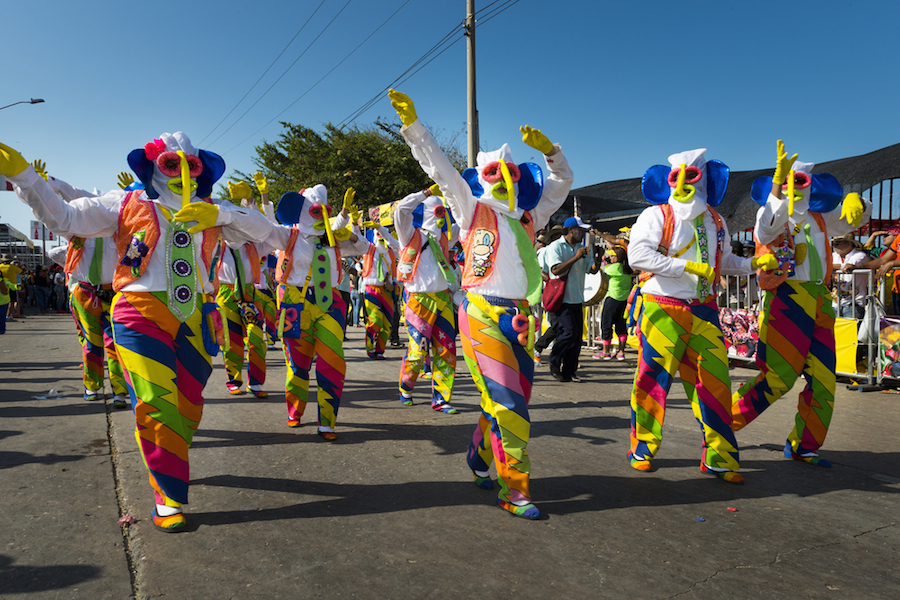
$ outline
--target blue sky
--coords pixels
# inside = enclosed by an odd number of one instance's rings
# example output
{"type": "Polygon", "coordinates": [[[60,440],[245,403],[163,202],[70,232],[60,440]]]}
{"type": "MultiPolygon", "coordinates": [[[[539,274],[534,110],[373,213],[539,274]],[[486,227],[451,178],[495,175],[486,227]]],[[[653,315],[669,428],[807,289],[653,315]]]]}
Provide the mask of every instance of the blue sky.
{"type": "MultiPolygon", "coordinates": [[[[478,90],[482,149],[493,149],[508,141],[518,162],[534,158],[535,153],[521,142],[517,127],[529,123],[563,146],[575,173],[575,187],[638,176],[676,151],[701,147],[736,171],[772,166],[776,138],[806,161],[820,162],[868,152],[896,143],[898,79],[889,67],[897,63],[896,23],[900,21],[900,3],[803,0],[790,3],[764,1],[629,2],[520,0],[477,28],[478,90]]],[[[230,169],[251,170],[255,144],[278,137],[280,119],[320,129],[325,122],[340,123],[405,71],[465,19],[465,0],[276,0],[161,3],[53,0],[3,4],[4,56],[0,106],[34,97],[46,99],[44,104],[16,106],[0,111],[0,139],[30,159],[44,159],[51,174],[84,188],[111,189],[117,172],[127,169],[126,154],[164,132],[185,131],[196,145],[222,154],[230,169]],[[223,124],[214,129],[272,64],[269,71],[223,124]],[[368,40],[338,67],[348,54],[369,36],[368,40]],[[285,50],[306,20],[308,24],[285,50]]],[[[420,118],[434,131],[447,137],[459,132],[465,148],[466,92],[466,48],[462,38],[398,88],[414,99],[420,118]]],[[[0,195],[0,220],[26,232],[31,212],[10,193],[0,195]]],[[[379,117],[396,118],[386,95],[354,122],[366,126],[379,117]]],[[[508,0],[476,0],[484,15],[503,7],[508,0]]]]}

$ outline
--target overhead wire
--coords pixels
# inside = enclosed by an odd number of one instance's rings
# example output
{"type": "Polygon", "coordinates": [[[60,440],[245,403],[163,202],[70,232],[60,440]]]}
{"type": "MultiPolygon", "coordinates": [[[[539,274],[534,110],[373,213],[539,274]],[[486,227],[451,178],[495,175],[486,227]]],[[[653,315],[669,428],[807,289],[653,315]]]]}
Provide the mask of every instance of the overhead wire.
{"type": "Polygon", "coordinates": [[[403,8],[412,0],[407,0],[395,10],[395,11],[338,63],[282,111],[253,133],[225,153],[229,153],[247,141],[273,122],[298,102],[322,82],[326,78],[342,64],[347,60],[372,37],[380,30],[403,8]]]}
{"type": "MultiPolygon", "coordinates": [[[[384,97],[385,92],[394,87],[400,85],[411,78],[439,56],[445,52],[457,41],[466,35],[461,33],[447,43],[448,38],[454,33],[459,32],[458,25],[399,76],[341,122],[339,126],[343,126],[352,122],[358,118],[384,97]],[[444,44],[444,48],[429,58],[429,56],[444,44]]],[[[481,15],[480,21],[476,21],[475,28],[504,12],[521,0],[496,0],[475,13],[476,18],[481,15]],[[497,3],[501,4],[495,8],[489,11],[497,3]]]]}
{"type": "Polygon", "coordinates": [[[241,121],[246,114],[255,107],[294,66],[318,40],[328,29],[353,0],[348,0],[338,12],[319,33],[273,84],[235,121],[223,132],[214,140],[207,145],[212,145],[234,127],[237,123],[241,121]]]}
{"type": "Polygon", "coordinates": [[[257,80],[248,90],[244,95],[226,115],[222,119],[198,144],[201,144],[228,118],[247,97],[271,69],[284,53],[287,49],[305,28],[309,23],[318,11],[324,4],[326,0],[322,0],[318,6],[291,39],[269,66],[257,80]]]}

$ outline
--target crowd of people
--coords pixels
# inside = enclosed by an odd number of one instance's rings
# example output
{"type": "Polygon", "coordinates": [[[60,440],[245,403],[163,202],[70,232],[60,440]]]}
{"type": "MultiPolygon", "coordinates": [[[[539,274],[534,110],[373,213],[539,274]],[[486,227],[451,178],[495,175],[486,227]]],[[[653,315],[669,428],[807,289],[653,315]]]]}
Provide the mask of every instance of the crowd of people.
{"type": "MultiPolygon", "coordinates": [[[[253,179],[262,204],[256,205],[249,182],[229,184],[230,196],[241,204],[211,200],[212,186],[225,172],[224,160],[213,152],[196,148],[184,133],[164,134],[127,154],[132,175],[120,173],[120,188],[96,195],[51,177],[0,143],[0,172],[14,184],[18,196],[51,231],[70,240],[64,256],[54,257],[68,276],[71,308],[83,347],[85,399],[95,400],[103,386],[105,360],[117,408],[132,404],[138,441],[154,494],[153,525],[164,532],[184,531],[189,487],[189,449],[203,413],[203,391],[219,350],[223,351],[228,393],[267,397],[266,354],[280,340],[287,369],[285,388],[287,427],[300,427],[308,401],[311,372],[315,366],[318,435],[335,441],[346,368],[344,345],[347,325],[365,325],[365,348],[370,360],[383,361],[387,347],[404,347],[399,338],[401,309],[408,335],[397,378],[397,397],[404,406],[412,405],[417,381],[430,373],[430,407],[443,414],[458,414],[451,403],[457,367],[456,339],[481,397],[481,413],[465,455],[477,487],[498,490],[497,504],[514,516],[535,520],[542,515],[530,494],[529,403],[536,364],[546,363],[557,381],[579,383],[585,276],[604,268],[609,280],[596,359],[625,360],[626,312],[630,312],[640,344],[631,402],[630,465],[646,473],[661,445],[667,393],[678,371],[702,432],[700,470],[731,483],[742,483],[736,434],[788,390],[802,372],[808,378],[784,455],[810,464],[830,466],[818,453],[830,421],[834,392],[834,314],[827,285],[832,267],[827,239],[856,230],[872,209],[854,193],[844,198],[839,184],[786,154],[779,142],[774,176],[754,184],[752,197],[759,203],[754,256],[732,254],[727,226],[715,210],[728,184],[728,167],[705,157],[705,148],[678,153],[646,172],[641,189],[652,206],[643,211],[627,237],[593,231],[606,243],[601,253],[582,243],[591,228],[576,215],[565,220],[556,240],[547,226],[571,190],[573,175],[562,149],[539,130],[521,126],[522,141],[542,154],[545,164],[515,163],[509,146],[478,154],[475,167],[459,173],[418,118],[412,99],[393,90],[388,95],[403,125],[400,133],[433,186],[398,199],[389,211],[373,209],[363,216],[351,187],[344,192],[342,205],[329,203],[329,190],[320,184],[284,194],[275,206],[268,200],[269,182],[260,172],[253,179]],[[760,376],[732,393],[716,297],[721,276],[755,274],[766,293],[760,316],[760,376]],[[551,340],[539,333],[542,308],[554,333],[549,357],[541,359],[551,340]]],[[[35,276],[34,289],[51,287],[51,278],[35,276]]]]}

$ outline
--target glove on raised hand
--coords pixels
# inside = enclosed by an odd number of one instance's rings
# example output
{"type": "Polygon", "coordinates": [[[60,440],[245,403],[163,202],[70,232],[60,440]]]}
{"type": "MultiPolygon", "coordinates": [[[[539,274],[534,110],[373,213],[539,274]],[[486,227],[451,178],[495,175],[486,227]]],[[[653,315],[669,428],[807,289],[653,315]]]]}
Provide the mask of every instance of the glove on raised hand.
{"type": "Polygon", "coordinates": [[[523,136],[523,142],[533,148],[546,155],[553,151],[553,144],[540,130],[534,129],[527,125],[520,127],[519,129],[523,136]]]}

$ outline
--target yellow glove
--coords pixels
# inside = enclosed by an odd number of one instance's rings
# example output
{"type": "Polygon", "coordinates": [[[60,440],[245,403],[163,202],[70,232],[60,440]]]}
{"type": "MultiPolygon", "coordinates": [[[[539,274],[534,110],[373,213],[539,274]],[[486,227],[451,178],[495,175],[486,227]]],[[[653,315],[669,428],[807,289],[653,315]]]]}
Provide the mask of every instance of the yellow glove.
{"type": "Polygon", "coordinates": [[[844,199],[840,218],[855,228],[859,226],[864,212],[864,206],[862,201],[857,193],[849,193],[844,199]]]}
{"type": "Polygon", "coordinates": [[[778,268],[779,263],[774,254],[769,253],[753,258],[751,264],[754,269],[760,269],[768,271],[778,268]]]}
{"type": "Polygon", "coordinates": [[[28,162],[24,159],[20,153],[4,144],[0,143],[0,175],[11,177],[19,174],[29,167],[28,162]]]}
{"type": "Polygon", "coordinates": [[[391,101],[392,106],[396,111],[404,126],[408,126],[417,120],[417,116],[413,102],[408,96],[390,88],[388,95],[391,101]]]}
{"type": "Polygon", "coordinates": [[[219,209],[217,205],[204,202],[192,202],[177,212],[173,217],[174,220],[180,222],[195,221],[199,224],[187,230],[191,233],[196,233],[213,227],[216,225],[219,209]]]}
{"type": "Polygon", "coordinates": [[[356,192],[354,188],[349,187],[345,193],[343,204],[343,209],[347,210],[351,213],[356,211],[357,207],[353,203],[355,196],[356,192]]]}
{"type": "Polygon", "coordinates": [[[261,171],[257,171],[253,177],[254,181],[256,184],[260,194],[267,194],[269,190],[268,187],[268,182],[266,178],[261,171]]]}
{"type": "Polygon", "coordinates": [[[438,196],[443,197],[443,195],[438,185],[436,183],[434,184],[428,188],[433,196],[438,196]]]}
{"type": "Polygon", "coordinates": [[[691,261],[688,261],[685,267],[685,271],[694,275],[705,278],[709,283],[713,283],[715,278],[715,271],[711,266],[703,263],[699,263],[691,261]]]}
{"type": "Polygon", "coordinates": [[[344,241],[348,240],[350,236],[353,232],[351,226],[347,225],[349,226],[344,227],[333,232],[335,239],[339,241],[344,241]]]}
{"type": "Polygon", "coordinates": [[[118,185],[121,189],[125,189],[135,181],[133,177],[130,173],[122,171],[117,176],[118,185]]]}
{"type": "Polygon", "coordinates": [[[781,185],[784,184],[789,173],[792,169],[794,163],[798,156],[796,153],[791,157],[789,159],[784,148],[784,144],[782,140],[778,140],[776,151],[777,156],[775,172],[773,176],[773,181],[777,184],[781,185]]]}
{"type": "Polygon", "coordinates": [[[228,186],[230,196],[234,199],[252,198],[252,191],[248,183],[242,181],[242,182],[236,184],[229,181],[228,186]]]}
{"type": "Polygon", "coordinates": [[[361,213],[358,209],[358,207],[354,207],[356,210],[351,211],[349,215],[352,224],[360,223],[359,222],[361,218],[361,213]]]}
{"type": "Polygon", "coordinates": [[[535,149],[546,155],[553,151],[553,145],[547,137],[539,130],[526,125],[519,128],[523,136],[523,142],[535,149]]]}
{"type": "Polygon", "coordinates": [[[39,159],[35,159],[32,163],[32,165],[37,174],[46,180],[48,180],[48,176],[46,172],[46,165],[43,161],[39,159]]]}

